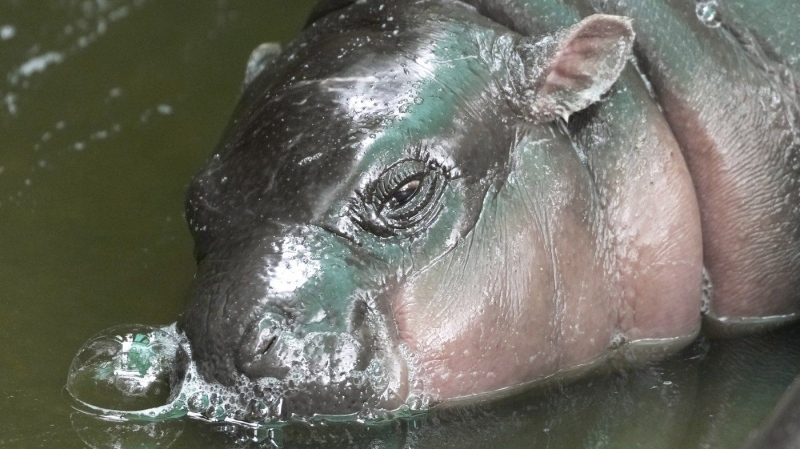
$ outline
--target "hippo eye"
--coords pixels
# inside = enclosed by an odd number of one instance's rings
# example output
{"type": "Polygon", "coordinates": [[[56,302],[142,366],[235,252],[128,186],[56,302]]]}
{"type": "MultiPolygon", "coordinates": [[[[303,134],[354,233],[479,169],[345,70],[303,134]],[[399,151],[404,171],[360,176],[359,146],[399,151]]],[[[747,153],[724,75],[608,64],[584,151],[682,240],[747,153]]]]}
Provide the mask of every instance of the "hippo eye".
{"type": "Polygon", "coordinates": [[[425,163],[418,161],[403,161],[390,167],[375,181],[373,191],[373,200],[380,210],[386,208],[395,209],[408,203],[417,193],[428,169],[425,163]]]}
{"type": "Polygon", "coordinates": [[[407,204],[414,196],[420,189],[421,181],[417,179],[408,182],[404,184],[392,193],[391,198],[391,202],[397,207],[407,204]]]}
{"type": "Polygon", "coordinates": [[[446,180],[438,168],[430,163],[418,160],[403,160],[389,167],[372,183],[367,192],[365,205],[375,212],[362,214],[359,222],[364,228],[382,236],[414,233],[435,218],[439,210],[437,198],[441,196],[446,180]]]}

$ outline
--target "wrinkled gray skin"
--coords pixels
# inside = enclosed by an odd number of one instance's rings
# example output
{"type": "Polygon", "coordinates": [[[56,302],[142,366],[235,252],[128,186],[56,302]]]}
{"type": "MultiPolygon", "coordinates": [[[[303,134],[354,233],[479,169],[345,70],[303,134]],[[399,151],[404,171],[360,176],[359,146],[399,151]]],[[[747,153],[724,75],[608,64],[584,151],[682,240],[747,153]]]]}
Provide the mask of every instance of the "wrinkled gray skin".
{"type": "Polygon", "coordinates": [[[306,30],[279,55],[274,47],[259,47],[250,63],[242,99],[216,153],[194,179],[188,195],[187,216],[195,240],[198,269],[189,303],[178,324],[189,340],[200,376],[210,383],[261,398],[282,395],[280,415],[343,414],[496,395],[546,378],[578,373],[618,356],[635,362],[665,355],[687,345],[700,331],[701,315],[716,330],[750,331],[795,320],[800,288],[800,200],[795,47],[775,45],[795,36],[790,32],[766,39],[737,19],[749,12],[721,8],[703,23],[691,1],[591,2],[369,0],[322,2],[306,30]]]}

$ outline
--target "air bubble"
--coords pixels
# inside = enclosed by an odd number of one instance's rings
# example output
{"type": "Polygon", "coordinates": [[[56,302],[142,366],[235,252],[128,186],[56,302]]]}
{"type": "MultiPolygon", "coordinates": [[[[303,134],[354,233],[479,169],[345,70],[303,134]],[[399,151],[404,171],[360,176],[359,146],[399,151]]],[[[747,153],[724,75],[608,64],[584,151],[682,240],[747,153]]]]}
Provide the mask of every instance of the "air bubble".
{"type": "Polygon", "coordinates": [[[213,405],[208,407],[200,413],[205,418],[209,420],[214,420],[216,416],[216,412],[217,408],[213,405]]]}
{"type": "Polygon", "coordinates": [[[251,422],[261,422],[269,416],[270,410],[268,406],[265,402],[261,401],[251,400],[248,406],[247,420],[251,422]]]}
{"type": "Polygon", "coordinates": [[[87,405],[106,409],[124,411],[142,410],[166,404],[173,385],[181,381],[180,377],[185,371],[185,362],[188,358],[175,337],[161,329],[142,325],[126,325],[112,328],[102,332],[87,342],[79,351],[72,362],[67,379],[67,391],[75,400],[87,405]]]}
{"type": "Polygon", "coordinates": [[[423,401],[422,397],[415,395],[410,395],[407,400],[406,403],[410,410],[415,411],[423,410],[423,401]]]}
{"type": "Polygon", "coordinates": [[[199,413],[208,408],[210,404],[209,398],[205,393],[197,392],[190,397],[187,402],[187,407],[190,412],[199,413]]]}
{"type": "Polygon", "coordinates": [[[221,405],[215,408],[213,412],[213,419],[217,420],[218,421],[224,421],[227,416],[227,412],[224,407],[221,405]]]}
{"type": "Polygon", "coordinates": [[[611,338],[609,344],[609,348],[612,349],[617,349],[624,345],[625,344],[627,339],[624,335],[620,333],[615,333],[611,338]]]}

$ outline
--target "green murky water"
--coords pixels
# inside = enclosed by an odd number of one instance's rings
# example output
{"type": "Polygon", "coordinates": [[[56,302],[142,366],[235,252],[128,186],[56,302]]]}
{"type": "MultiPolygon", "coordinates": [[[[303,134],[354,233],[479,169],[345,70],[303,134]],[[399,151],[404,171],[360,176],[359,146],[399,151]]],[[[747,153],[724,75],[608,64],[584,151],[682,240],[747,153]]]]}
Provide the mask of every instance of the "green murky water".
{"type": "Polygon", "coordinates": [[[225,0],[194,2],[170,0],[0,0],[0,137],[0,448],[156,447],[377,447],[664,448],[724,448],[736,446],[763,417],[800,368],[800,331],[790,330],[743,340],[696,345],[674,359],[633,373],[602,373],[579,382],[538,391],[489,405],[442,411],[417,421],[395,422],[371,428],[356,426],[291,427],[255,433],[190,421],[175,421],[158,426],[124,425],[99,422],[73,411],[63,393],[67,369],[77,349],[97,331],[122,323],[166,324],[175,320],[183,305],[193,266],[191,242],[182,217],[184,189],[189,178],[212,149],[235,102],[249,51],[263,41],[286,41],[300,28],[313,0],[225,0]]]}

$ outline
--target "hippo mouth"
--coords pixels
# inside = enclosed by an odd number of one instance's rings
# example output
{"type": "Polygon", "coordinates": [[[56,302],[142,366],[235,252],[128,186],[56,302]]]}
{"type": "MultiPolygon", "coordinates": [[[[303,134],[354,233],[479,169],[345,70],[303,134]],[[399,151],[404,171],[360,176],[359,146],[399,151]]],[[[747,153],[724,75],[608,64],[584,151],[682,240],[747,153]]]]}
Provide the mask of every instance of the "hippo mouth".
{"type": "Polygon", "coordinates": [[[256,427],[274,425],[292,421],[344,421],[377,422],[409,415],[427,409],[427,402],[409,391],[409,378],[405,353],[391,354],[378,350],[370,354],[369,360],[363,360],[364,350],[353,336],[328,332],[310,333],[301,338],[287,334],[270,341],[264,349],[268,352],[274,351],[292,359],[291,368],[252,378],[243,373],[230,385],[205,380],[192,360],[191,346],[185,335],[174,324],[160,328],[138,325],[117,326],[102,332],[87,342],[73,360],[66,388],[77,410],[103,419],[153,422],[187,416],[213,422],[224,422],[256,427]]]}

